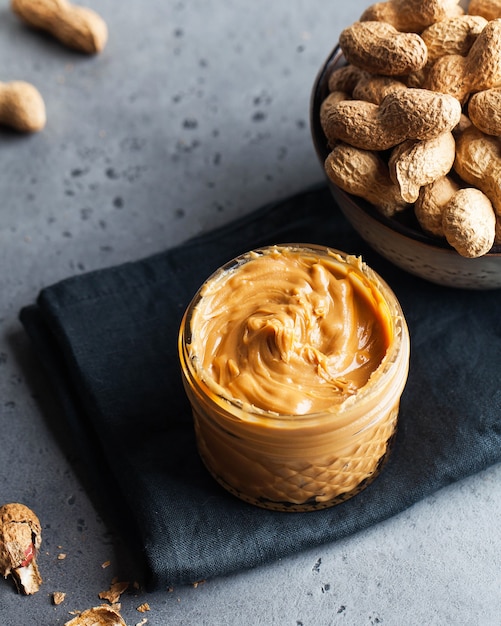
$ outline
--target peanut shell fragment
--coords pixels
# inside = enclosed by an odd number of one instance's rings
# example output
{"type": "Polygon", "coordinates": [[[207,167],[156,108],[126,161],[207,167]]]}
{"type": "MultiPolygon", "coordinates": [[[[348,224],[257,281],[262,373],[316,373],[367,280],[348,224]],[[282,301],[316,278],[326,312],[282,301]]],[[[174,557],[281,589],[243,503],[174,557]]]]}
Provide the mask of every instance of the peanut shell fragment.
{"type": "Polygon", "coordinates": [[[112,604],[118,603],[122,594],[127,590],[129,586],[129,582],[113,581],[111,585],[109,590],[100,592],[98,598],[108,600],[112,604]]]}
{"type": "Polygon", "coordinates": [[[127,626],[125,622],[118,611],[115,609],[106,605],[103,605],[85,610],[77,616],[64,624],[64,626],[127,626]]]}
{"type": "Polygon", "coordinates": [[[53,604],[57,606],[63,603],[65,599],[66,595],[64,592],[56,591],[52,593],[52,600],[53,604]]]}
{"type": "Polygon", "coordinates": [[[9,503],[0,507],[0,573],[6,578],[11,575],[19,592],[28,595],[34,594],[39,590],[42,580],[36,561],[36,557],[42,541],[40,521],[33,511],[23,504],[17,503],[9,503]]]}

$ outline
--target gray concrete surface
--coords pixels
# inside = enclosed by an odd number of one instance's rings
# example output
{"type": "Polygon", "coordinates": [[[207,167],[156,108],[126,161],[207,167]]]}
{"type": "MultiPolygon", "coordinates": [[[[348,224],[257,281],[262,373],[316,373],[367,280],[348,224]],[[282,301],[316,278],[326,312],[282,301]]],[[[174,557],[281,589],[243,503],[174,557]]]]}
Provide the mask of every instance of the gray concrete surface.
{"type": "MultiPolygon", "coordinates": [[[[0,0],[0,80],[24,79],[33,82],[44,95],[49,117],[45,131],[29,137],[0,130],[0,502],[21,501],[32,506],[43,522],[44,542],[39,561],[45,581],[39,593],[29,598],[17,595],[8,581],[0,580],[0,624],[18,626],[65,624],[71,612],[99,604],[98,593],[129,571],[125,541],[104,526],[83,487],[72,461],[58,445],[45,418],[52,401],[17,317],[21,307],[33,301],[41,288],[67,276],[139,258],[303,188],[323,177],[311,146],[308,124],[309,91],[316,73],[344,26],[356,19],[369,2],[230,0],[88,1],[109,23],[110,41],[102,54],[91,59],[71,52],[54,41],[24,27],[9,10],[7,0],[0,0]],[[57,607],[51,604],[52,591],[66,591],[66,601],[57,607]]],[[[394,519],[348,539],[255,570],[197,585],[148,594],[140,590],[122,596],[122,613],[129,626],[148,618],[148,625],[237,625],[272,624],[292,626],[355,625],[501,625],[501,538],[499,528],[501,504],[501,467],[494,467],[425,500],[394,519]],[[147,601],[152,609],[143,615],[135,608],[147,601]]]]}

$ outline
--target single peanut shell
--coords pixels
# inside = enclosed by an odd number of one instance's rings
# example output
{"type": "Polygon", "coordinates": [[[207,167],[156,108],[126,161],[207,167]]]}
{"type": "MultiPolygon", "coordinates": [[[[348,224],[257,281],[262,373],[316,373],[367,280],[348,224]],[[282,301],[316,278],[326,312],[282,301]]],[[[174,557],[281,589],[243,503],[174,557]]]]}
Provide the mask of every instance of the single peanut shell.
{"type": "Polygon", "coordinates": [[[360,81],[361,77],[366,75],[367,73],[355,66],[349,64],[344,66],[334,69],[330,75],[328,81],[328,87],[330,92],[339,91],[347,93],[351,95],[355,86],[360,81]]]}
{"type": "Polygon", "coordinates": [[[428,65],[432,64],[439,58],[446,55],[454,54],[465,56],[468,54],[474,42],[487,24],[487,20],[481,16],[463,15],[434,23],[420,34],[428,49],[428,65]]]}
{"type": "Polygon", "coordinates": [[[421,187],[429,184],[449,173],[453,165],[455,157],[455,141],[451,132],[446,132],[433,139],[420,141],[408,140],[397,146],[392,153],[389,160],[389,169],[392,180],[398,184],[403,199],[407,202],[414,203],[418,198],[421,187]]]}
{"type": "Polygon", "coordinates": [[[461,15],[465,12],[458,4],[459,0],[387,0],[389,1],[376,3],[367,8],[362,15],[360,21],[369,21],[376,20],[390,23],[396,28],[401,31],[419,33],[428,26],[433,23],[453,16],[461,15]]]}
{"type": "Polygon", "coordinates": [[[11,9],[16,15],[30,26],[43,30],[51,35],[68,47],[90,55],[100,52],[105,47],[108,37],[108,30],[105,21],[92,9],[71,3],[66,0],[11,0],[11,9]]]}
{"type": "Polygon", "coordinates": [[[328,94],[328,96],[322,101],[319,112],[320,123],[323,128],[328,123],[328,119],[334,106],[335,106],[340,102],[351,99],[350,97],[346,92],[340,91],[333,91],[328,94]]]}
{"type": "Polygon", "coordinates": [[[448,176],[443,176],[429,184],[421,187],[418,197],[414,205],[414,209],[416,217],[422,229],[429,234],[438,237],[444,237],[442,218],[444,207],[454,194],[459,188],[458,184],[448,176]]]}
{"type": "Polygon", "coordinates": [[[354,100],[364,100],[376,104],[380,104],[385,97],[390,93],[396,90],[406,89],[407,85],[401,81],[392,77],[377,75],[366,73],[357,83],[354,88],[352,95],[354,100]]]}
{"type": "Polygon", "coordinates": [[[410,88],[422,88],[425,83],[427,79],[428,69],[426,67],[411,73],[404,77],[406,86],[410,88]]]}
{"type": "Polygon", "coordinates": [[[336,140],[367,150],[387,150],[408,139],[428,140],[434,138],[445,132],[450,131],[458,124],[461,116],[461,107],[458,101],[450,95],[436,93],[423,89],[407,89],[391,91],[382,101],[380,105],[359,100],[345,101],[333,106],[323,120],[323,130],[330,144],[334,144],[336,140]]]}
{"type": "Polygon", "coordinates": [[[391,179],[386,165],[380,156],[373,152],[360,149],[338,142],[327,157],[324,165],[327,176],[332,182],[343,190],[366,200],[378,208],[383,215],[390,217],[403,210],[408,206],[401,196],[398,186],[391,179]]]}
{"type": "Polygon", "coordinates": [[[501,136],[501,88],[494,88],[478,92],[472,95],[468,103],[468,116],[472,123],[480,130],[488,135],[501,136]]]}
{"type": "Polygon", "coordinates": [[[0,123],[20,132],[32,133],[42,130],[46,124],[46,110],[44,101],[39,91],[30,83],[23,81],[12,81],[5,83],[0,83],[0,123]]]}
{"type": "Polygon", "coordinates": [[[468,13],[472,15],[482,16],[489,21],[497,18],[501,18],[501,0],[470,0],[468,7],[468,13]]]}
{"type": "Polygon", "coordinates": [[[339,38],[339,44],[348,62],[353,65],[371,73],[392,76],[402,76],[420,69],[426,65],[427,59],[427,47],[419,35],[412,33],[401,33],[388,23],[375,21],[356,22],[342,31],[339,38]]]}
{"type": "Polygon", "coordinates": [[[325,107],[320,121],[324,132],[330,145],[334,145],[339,140],[359,148],[371,150],[385,149],[399,142],[393,134],[389,134],[379,120],[379,106],[373,103],[357,100],[338,102],[335,106],[325,107]]]}
{"type": "Polygon", "coordinates": [[[444,234],[449,244],[456,249],[460,255],[469,258],[476,258],[489,252],[495,240],[496,217],[491,202],[483,192],[475,188],[465,188],[457,191],[444,208],[442,219],[444,234]]]}
{"type": "Polygon", "coordinates": [[[393,129],[401,132],[403,139],[417,139],[424,140],[431,139],[453,129],[459,121],[461,116],[461,107],[459,102],[454,98],[445,94],[431,92],[424,89],[409,89],[393,91],[384,98],[380,107],[379,115],[387,129],[393,129]]]}
{"type": "Polygon", "coordinates": [[[499,139],[485,134],[472,124],[456,136],[456,154],[454,169],[461,179],[470,185],[473,185],[485,193],[491,201],[498,215],[501,215],[501,145],[499,139]]]}

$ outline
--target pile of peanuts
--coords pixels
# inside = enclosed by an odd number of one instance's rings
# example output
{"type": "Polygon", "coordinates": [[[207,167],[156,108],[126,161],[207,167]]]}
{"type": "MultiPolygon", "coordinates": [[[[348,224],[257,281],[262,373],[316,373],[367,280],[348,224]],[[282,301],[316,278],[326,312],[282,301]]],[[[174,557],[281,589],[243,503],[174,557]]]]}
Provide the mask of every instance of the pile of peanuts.
{"type": "MultiPolygon", "coordinates": [[[[85,54],[95,54],[102,51],[107,41],[108,35],[107,25],[96,12],[88,8],[73,4],[65,0],[11,0],[10,8],[20,19],[30,27],[47,33],[69,48],[85,54]]],[[[30,83],[22,80],[0,82],[0,124],[24,133],[38,132],[44,128],[46,123],[46,110],[45,103],[38,89],[30,83]]]]}
{"type": "Polygon", "coordinates": [[[403,210],[413,209],[423,232],[444,239],[462,256],[472,258],[487,254],[495,244],[501,244],[501,0],[470,0],[467,10],[461,7],[458,0],[389,0],[368,6],[358,21],[342,31],[338,42],[348,64],[333,70],[328,79],[329,93],[321,105],[320,121],[331,152],[325,160],[325,170],[330,180],[344,191],[366,199],[388,218],[403,210]]]}

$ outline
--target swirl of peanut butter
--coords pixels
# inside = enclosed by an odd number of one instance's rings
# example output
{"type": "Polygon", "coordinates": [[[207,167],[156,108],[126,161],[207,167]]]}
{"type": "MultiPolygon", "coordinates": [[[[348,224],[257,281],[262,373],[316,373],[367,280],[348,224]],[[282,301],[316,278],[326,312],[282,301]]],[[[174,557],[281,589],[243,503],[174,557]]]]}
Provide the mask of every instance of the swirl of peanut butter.
{"type": "Polygon", "coordinates": [[[357,258],[349,264],[333,252],[329,254],[288,246],[276,246],[249,254],[245,261],[216,275],[205,284],[192,316],[190,355],[195,357],[207,384],[212,385],[222,395],[263,410],[283,415],[305,415],[333,409],[364,386],[381,363],[391,341],[389,312],[375,285],[360,272],[357,258]]]}

